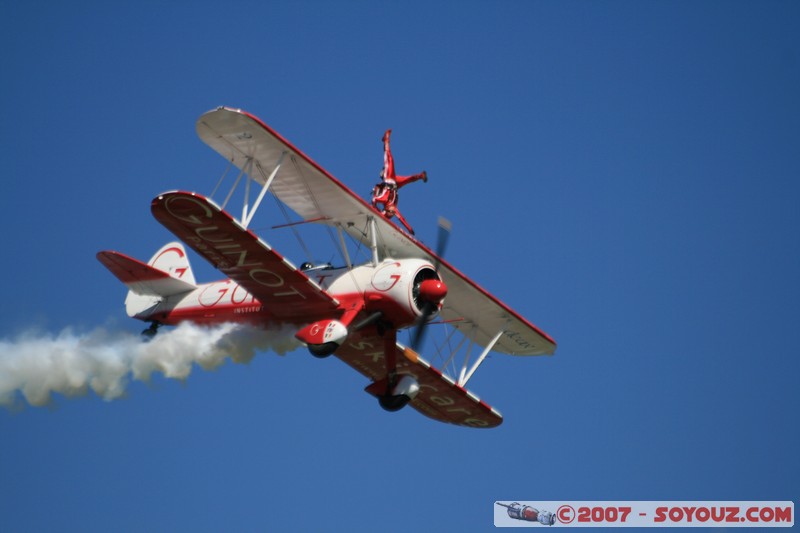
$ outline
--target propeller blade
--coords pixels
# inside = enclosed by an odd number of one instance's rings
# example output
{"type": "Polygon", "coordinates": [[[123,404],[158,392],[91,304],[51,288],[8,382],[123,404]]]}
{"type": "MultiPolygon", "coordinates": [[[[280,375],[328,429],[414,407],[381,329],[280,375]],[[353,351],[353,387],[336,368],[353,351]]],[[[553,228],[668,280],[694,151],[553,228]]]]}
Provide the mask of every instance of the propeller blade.
{"type": "MultiPolygon", "coordinates": [[[[418,320],[416,328],[413,335],[410,348],[415,352],[418,353],[424,339],[425,331],[432,316],[437,310],[437,304],[427,301],[423,303],[422,314],[418,320]]],[[[438,275],[440,265],[440,261],[443,256],[446,249],[450,234],[452,230],[452,223],[447,219],[440,216],[438,219],[438,230],[436,247],[435,251],[436,255],[434,269],[438,275]]]]}
{"type": "Polygon", "coordinates": [[[413,351],[418,353],[424,339],[424,335],[427,328],[428,321],[435,311],[436,309],[435,305],[428,302],[425,302],[422,316],[418,319],[418,324],[414,332],[411,344],[411,348],[413,351]]]}
{"type": "Polygon", "coordinates": [[[439,260],[443,257],[452,229],[452,223],[447,219],[440,216],[438,219],[438,226],[439,226],[437,238],[436,255],[437,255],[435,269],[438,274],[439,264],[439,260]]]}

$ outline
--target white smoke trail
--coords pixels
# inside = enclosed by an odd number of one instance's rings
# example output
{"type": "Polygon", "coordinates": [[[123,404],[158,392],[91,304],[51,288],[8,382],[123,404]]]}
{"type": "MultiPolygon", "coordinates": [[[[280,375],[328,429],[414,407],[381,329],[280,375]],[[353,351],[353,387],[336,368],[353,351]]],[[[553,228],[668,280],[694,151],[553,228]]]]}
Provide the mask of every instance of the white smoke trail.
{"type": "Polygon", "coordinates": [[[0,405],[11,406],[17,401],[19,391],[29,404],[36,406],[48,405],[53,392],[68,396],[84,395],[90,389],[107,401],[122,396],[130,378],[146,381],[157,371],[169,378],[186,379],[195,363],[205,369],[213,369],[224,363],[227,357],[238,363],[246,363],[252,359],[257,351],[271,350],[282,354],[297,347],[298,343],[289,331],[271,332],[234,324],[225,324],[209,328],[185,323],[166,332],[163,328],[151,342],[145,342],[137,335],[124,332],[111,332],[100,328],[85,334],[76,334],[67,329],[56,335],[27,333],[14,340],[0,339],[0,405]]]}

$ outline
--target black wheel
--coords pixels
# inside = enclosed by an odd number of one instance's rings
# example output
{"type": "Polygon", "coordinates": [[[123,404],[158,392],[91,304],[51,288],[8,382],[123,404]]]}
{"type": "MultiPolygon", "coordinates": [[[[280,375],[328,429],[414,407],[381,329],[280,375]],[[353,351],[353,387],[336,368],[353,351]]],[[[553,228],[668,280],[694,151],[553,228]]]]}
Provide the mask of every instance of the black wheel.
{"type": "Polygon", "coordinates": [[[314,356],[318,358],[325,358],[333,354],[339,346],[336,342],[329,342],[319,345],[315,345],[309,344],[308,347],[310,353],[314,356]]]}
{"type": "Polygon", "coordinates": [[[146,340],[150,340],[155,337],[158,331],[160,324],[156,322],[152,322],[150,326],[146,329],[141,332],[142,337],[146,340]]]}
{"type": "Polygon", "coordinates": [[[379,403],[381,407],[385,410],[390,412],[394,412],[398,411],[404,407],[410,402],[411,398],[405,395],[399,395],[393,396],[383,396],[379,397],[379,403]]]}

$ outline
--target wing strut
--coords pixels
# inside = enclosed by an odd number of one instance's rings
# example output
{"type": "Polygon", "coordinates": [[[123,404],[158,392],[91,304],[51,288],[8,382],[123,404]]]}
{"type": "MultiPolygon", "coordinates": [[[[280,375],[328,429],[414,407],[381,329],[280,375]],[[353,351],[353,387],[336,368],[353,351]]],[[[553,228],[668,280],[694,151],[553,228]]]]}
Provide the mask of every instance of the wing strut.
{"type": "Polygon", "coordinates": [[[337,223],[336,228],[337,226],[337,231],[342,252],[347,266],[350,271],[353,267],[347,248],[346,243],[344,239],[343,231],[341,223],[337,223]]]}
{"type": "Polygon", "coordinates": [[[378,252],[377,231],[377,225],[373,216],[368,217],[370,228],[371,246],[373,266],[377,267],[379,262],[378,252]]]}
{"type": "Polygon", "coordinates": [[[461,369],[458,377],[455,381],[459,382],[463,381],[466,374],[467,368],[472,350],[475,345],[475,334],[477,331],[477,324],[472,324],[472,335],[466,336],[465,334],[465,338],[469,338],[470,341],[466,350],[463,361],[461,369]]]}
{"type": "MultiPolygon", "coordinates": [[[[225,209],[239,185],[243,176],[246,180],[241,220],[240,221],[241,225],[245,230],[248,227],[282,165],[288,150],[283,150],[276,163],[274,168],[268,178],[259,160],[252,157],[247,157],[246,162],[242,165],[239,173],[226,197],[223,202],[221,209],[225,209]],[[257,170],[264,182],[260,192],[254,204],[250,207],[250,180],[255,178],[253,176],[254,166],[257,170]]],[[[227,170],[213,191],[216,192],[225,176],[227,170]]]]}
{"type": "Polygon", "coordinates": [[[484,350],[467,373],[466,375],[462,375],[462,378],[458,382],[458,386],[464,387],[468,381],[489,353],[505,332],[505,330],[500,330],[492,340],[487,345],[484,350]]]}
{"type": "Polygon", "coordinates": [[[224,210],[233,195],[239,184],[242,177],[247,174],[252,167],[253,162],[253,158],[248,158],[246,162],[242,167],[241,170],[221,206],[221,209],[224,210]]]}
{"type": "Polygon", "coordinates": [[[245,202],[242,221],[242,225],[246,230],[262,201],[265,195],[281,167],[287,151],[283,151],[280,156],[276,165],[272,172],[268,178],[264,177],[264,172],[260,164],[256,161],[256,165],[260,174],[265,178],[265,182],[257,199],[251,210],[248,212],[247,198],[245,202]]]}

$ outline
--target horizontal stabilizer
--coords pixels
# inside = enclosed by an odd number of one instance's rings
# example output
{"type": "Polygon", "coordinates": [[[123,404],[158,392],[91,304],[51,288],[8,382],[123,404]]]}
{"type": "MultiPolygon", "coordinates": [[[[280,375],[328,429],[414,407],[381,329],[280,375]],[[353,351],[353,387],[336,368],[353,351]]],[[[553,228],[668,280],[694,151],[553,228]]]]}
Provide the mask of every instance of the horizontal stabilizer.
{"type": "Polygon", "coordinates": [[[188,292],[197,288],[194,284],[178,279],[159,269],[152,267],[137,260],[115,251],[102,251],[97,254],[97,259],[135,294],[149,296],[158,296],[165,297],[188,292]]]}

